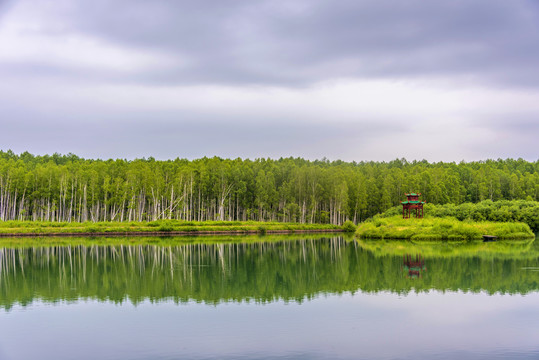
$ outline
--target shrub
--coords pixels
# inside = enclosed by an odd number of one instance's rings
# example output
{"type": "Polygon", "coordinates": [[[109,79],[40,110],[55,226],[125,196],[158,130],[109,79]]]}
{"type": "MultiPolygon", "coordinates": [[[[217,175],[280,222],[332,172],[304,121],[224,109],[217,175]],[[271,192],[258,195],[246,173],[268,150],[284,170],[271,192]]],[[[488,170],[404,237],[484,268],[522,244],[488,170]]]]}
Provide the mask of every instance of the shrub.
{"type": "Polygon", "coordinates": [[[166,224],[161,224],[157,229],[158,231],[165,232],[170,232],[174,230],[174,227],[172,225],[166,224]]]}
{"type": "Polygon", "coordinates": [[[357,227],[352,221],[348,220],[342,225],[343,232],[355,232],[357,228],[357,227]]]}
{"type": "Polygon", "coordinates": [[[265,235],[267,233],[267,229],[266,227],[261,225],[261,226],[258,227],[258,233],[262,235],[265,235]]]}
{"type": "Polygon", "coordinates": [[[99,232],[99,228],[96,226],[88,226],[86,229],[87,232],[90,233],[94,233],[99,232]]]}

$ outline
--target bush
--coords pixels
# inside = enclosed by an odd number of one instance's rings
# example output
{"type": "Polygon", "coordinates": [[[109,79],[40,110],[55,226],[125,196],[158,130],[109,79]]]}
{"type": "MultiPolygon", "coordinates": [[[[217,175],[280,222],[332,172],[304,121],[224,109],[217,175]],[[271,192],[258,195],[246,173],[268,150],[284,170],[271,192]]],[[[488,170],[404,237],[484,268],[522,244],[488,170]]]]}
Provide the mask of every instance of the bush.
{"type": "Polygon", "coordinates": [[[342,225],[343,232],[355,232],[357,228],[357,227],[352,221],[348,220],[342,225]]]}
{"type": "Polygon", "coordinates": [[[172,226],[168,224],[161,224],[157,229],[158,231],[163,232],[170,232],[174,230],[173,226],[172,226]]]}
{"type": "Polygon", "coordinates": [[[99,228],[96,226],[88,226],[86,229],[87,232],[90,233],[94,233],[99,232],[99,228]]]}

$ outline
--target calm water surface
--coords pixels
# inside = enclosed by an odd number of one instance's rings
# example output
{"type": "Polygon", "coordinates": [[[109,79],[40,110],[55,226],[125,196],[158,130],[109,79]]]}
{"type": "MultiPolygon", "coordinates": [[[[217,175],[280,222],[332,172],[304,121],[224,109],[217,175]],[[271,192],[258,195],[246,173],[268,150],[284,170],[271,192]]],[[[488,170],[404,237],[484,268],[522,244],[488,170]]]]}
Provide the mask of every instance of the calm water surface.
{"type": "Polygon", "coordinates": [[[341,237],[303,237],[299,238],[283,237],[217,238],[189,239],[181,238],[113,239],[118,245],[108,246],[78,239],[44,240],[0,240],[0,360],[31,359],[418,359],[539,359],[539,241],[439,244],[378,241],[355,241],[341,237]]]}

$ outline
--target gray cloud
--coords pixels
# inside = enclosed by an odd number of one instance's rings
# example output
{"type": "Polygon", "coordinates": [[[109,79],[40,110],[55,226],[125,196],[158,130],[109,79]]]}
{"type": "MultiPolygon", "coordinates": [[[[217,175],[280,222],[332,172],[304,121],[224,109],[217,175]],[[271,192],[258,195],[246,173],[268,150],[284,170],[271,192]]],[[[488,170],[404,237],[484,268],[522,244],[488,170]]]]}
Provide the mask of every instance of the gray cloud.
{"type": "Polygon", "coordinates": [[[502,0],[448,1],[425,2],[420,0],[392,1],[313,0],[259,1],[177,1],[165,0],[143,1],[120,0],[116,1],[95,0],[91,1],[69,1],[70,5],[56,15],[55,23],[64,23],[63,32],[91,35],[118,45],[136,48],[146,52],[167,55],[181,65],[162,68],[157,67],[133,74],[120,75],[108,72],[96,74],[110,80],[161,83],[197,83],[303,85],[330,79],[347,77],[368,78],[388,78],[418,76],[459,76],[488,84],[536,86],[539,82],[539,8],[534,0],[506,1],[502,0]]]}
{"type": "Polygon", "coordinates": [[[479,128],[495,130],[499,136],[512,139],[515,143],[527,138],[536,142],[538,146],[534,149],[538,156],[539,154],[539,114],[523,112],[518,110],[516,111],[505,111],[507,112],[487,116],[483,116],[473,122],[479,128]]]}
{"type": "Polygon", "coordinates": [[[477,133],[486,133],[488,136],[466,145],[470,154],[472,153],[477,154],[477,157],[504,158],[522,158],[533,161],[539,160],[539,114],[535,113],[528,113],[516,110],[507,110],[505,112],[477,118],[471,125],[475,127],[477,133]]]}
{"type": "Polygon", "coordinates": [[[533,96],[539,92],[539,3],[532,0],[443,0],[429,3],[421,0],[386,1],[272,0],[179,1],[175,0],[96,0],[0,1],[0,148],[39,153],[72,152],[88,157],[196,157],[216,155],[227,157],[260,157],[301,156],[311,159],[325,157],[348,160],[388,160],[405,156],[410,159],[449,160],[518,157],[534,160],[538,159],[539,111],[533,96]],[[422,141],[404,142],[408,137],[422,141]]]}
{"type": "Polygon", "coordinates": [[[14,2],[13,0],[4,0],[0,1],[0,16],[7,12],[8,11],[10,7],[14,2]]]}
{"type": "Polygon", "coordinates": [[[217,120],[213,117],[187,112],[124,112],[101,115],[92,113],[76,117],[68,112],[64,114],[35,113],[31,110],[17,111],[0,133],[0,142],[5,149],[11,149],[17,152],[29,151],[34,153],[75,152],[82,157],[99,158],[119,157],[128,159],[151,156],[161,159],[180,157],[193,159],[213,155],[230,158],[243,157],[281,157],[298,156],[312,159],[326,157],[334,159],[359,160],[384,159],[372,151],[372,139],[403,134],[409,131],[406,126],[393,122],[380,122],[375,119],[365,119],[360,123],[318,123],[298,122],[293,119],[277,118],[271,115],[262,115],[255,122],[245,117],[217,120]]]}

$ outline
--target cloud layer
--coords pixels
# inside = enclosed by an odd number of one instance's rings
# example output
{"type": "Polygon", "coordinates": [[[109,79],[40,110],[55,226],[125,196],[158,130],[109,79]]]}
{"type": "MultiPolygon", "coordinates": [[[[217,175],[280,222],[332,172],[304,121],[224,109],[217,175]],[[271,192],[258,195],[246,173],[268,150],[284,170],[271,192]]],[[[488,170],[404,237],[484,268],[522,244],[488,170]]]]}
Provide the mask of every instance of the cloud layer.
{"type": "Polygon", "coordinates": [[[243,157],[292,156],[341,158],[347,160],[388,160],[398,157],[453,161],[498,157],[522,157],[535,161],[539,156],[535,142],[539,135],[539,88],[539,7],[535,1],[478,0],[474,1],[323,1],[179,1],[165,0],[143,1],[66,0],[44,1],[21,0],[0,3],[0,100],[3,149],[40,152],[75,152],[83,156],[116,157],[157,156],[162,158],[212,156],[243,157]],[[403,144],[403,138],[421,139],[403,144]]]}

